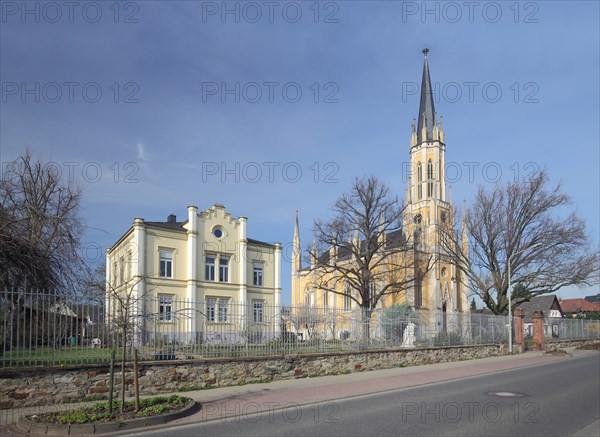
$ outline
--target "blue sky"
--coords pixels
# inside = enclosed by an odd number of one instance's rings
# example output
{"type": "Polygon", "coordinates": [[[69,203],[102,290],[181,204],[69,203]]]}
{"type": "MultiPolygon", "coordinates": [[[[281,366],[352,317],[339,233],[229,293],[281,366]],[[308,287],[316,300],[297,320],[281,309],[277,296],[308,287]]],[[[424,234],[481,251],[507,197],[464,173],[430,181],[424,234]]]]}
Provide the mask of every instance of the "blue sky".
{"type": "MultiPolygon", "coordinates": [[[[247,216],[249,237],[291,245],[295,210],[300,210],[301,238],[308,243],[314,219],[329,217],[332,202],[350,188],[354,176],[378,175],[403,198],[412,118],[416,117],[424,47],[428,47],[432,82],[437,92],[436,111],[444,117],[448,171],[455,204],[472,198],[477,186],[524,178],[538,168],[547,168],[553,183],[562,182],[579,214],[585,219],[594,245],[600,244],[599,67],[599,3],[594,1],[488,2],[403,2],[399,1],[199,2],[190,1],[82,2],[69,6],[61,2],[5,2],[1,2],[0,33],[0,160],[3,169],[28,147],[37,155],[57,163],[65,176],[77,179],[84,189],[83,214],[87,224],[86,256],[93,263],[140,216],[148,220],[164,220],[170,212],[184,218],[189,203],[205,209],[218,202],[235,216],[247,216]]],[[[283,263],[283,301],[291,302],[289,249],[283,263]]],[[[560,297],[575,297],[599,292],[598,287],[560,291],[560,297]]]]}

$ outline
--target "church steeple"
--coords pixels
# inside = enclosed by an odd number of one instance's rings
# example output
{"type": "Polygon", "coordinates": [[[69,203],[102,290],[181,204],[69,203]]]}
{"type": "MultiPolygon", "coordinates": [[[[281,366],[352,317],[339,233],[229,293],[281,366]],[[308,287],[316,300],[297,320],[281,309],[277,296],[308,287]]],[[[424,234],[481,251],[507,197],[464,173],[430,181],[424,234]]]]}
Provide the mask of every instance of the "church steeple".
{"type": "Polygon", "coordinates": [[[431,84],[427,55],[429,48],[423,49],[424,57],[424,62],[421,89],[419,113],[417,132],[417,144],[425,141],[434,139],[435,113],[433,94],[431,84]]]}
{"type": "Polygon", "coordinates": [[[293,274],[297,274],[297,273],[301,268],[301,253],[300,242],[299,227],[299,223],[298,210],[296,210],[296,217],[294,231],[293,242],[292,265],[292,270],[293,274]]]}

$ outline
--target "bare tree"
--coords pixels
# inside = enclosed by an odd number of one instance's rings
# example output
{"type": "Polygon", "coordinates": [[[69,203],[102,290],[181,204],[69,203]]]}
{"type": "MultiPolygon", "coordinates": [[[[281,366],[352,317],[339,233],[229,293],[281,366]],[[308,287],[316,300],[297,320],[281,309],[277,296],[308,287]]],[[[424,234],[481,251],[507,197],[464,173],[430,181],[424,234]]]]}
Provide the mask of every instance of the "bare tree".
{"type": "Polygon", "coordinates": [[[585,222],[573,212],[565,214],[565,209],[570,203],[570,197],[563,192],[560,184],[548,188],[548,176],[544,170],[528,181],[510,183],[504,186],[499,185],[490,190],[480,187],[471,207],[465,211],[464,217],[469,239],[469,253],[461,251],[457,235],[450,232],[443,234],[442,243],[445,250],[453,256],[469,285],[471,292],[479,296],[488,308],[496,314],[506,314],[508,310],[509,263],[513,291],[511,296],[513,308],[535,296],[554,292],[565,286],[597,283],[599,253],[590,249],[590,243],[585,231],[585,222]]]}
{"type": "Polygon", "coordinates": [[[397,198],[391,194],[389,187],[372,175],[365,179],[356,179],[350,192],[337,199],[333,207],[334,218],[329,222],[317,221],[315,225],[318,247],[309,250],[316,288],[336,294],[345,295],[361,308],[363,329],[363,340],[367,342],[370,337],[370,321],[373,310],[384,296],[403,292],[412,286],[419,277],[418,270],[422,274],[431,268],[432,257],[414,243],[414,239],[404,233],[402,229],[404,210],[397,198]]]}
{"type": "Polygon", "coordinates": [[[79,213],[82,189],[71,181],[64,181],[57,166],[32,159],[31,152],[27,151],[7,167],[0,184],[0,289],[25,290],[37,289],[52,293],[56,293],[76,289],[80,278],[88,272],[78,249],[83,230],[83,223],[79,213]]]}
{"type": "MultiPolygon", "coordinates": [[[[136,292],[136,286],[143,279],[138,278],[128,281],[117,288],[106,282],[106,294],[108,303],[107,314],[108,322],[112,331],[116,333],[118,341],[121,347],[121,376],[120,411],[123,412],[125,403],[126,385],[126,376],[125,369],[127,360],[128,338],[138,335],[142,327],[142,320],[145,315],[144,307],[144,300],[145,294],[140,296],[136,292]]],[[[137,395],[135,401],[135,409],[137,412],[139,405],[139,399],[137,395]]],[[[139,388],[136,384],[135,389],[136,396],[139,392],[139,388]]]]}

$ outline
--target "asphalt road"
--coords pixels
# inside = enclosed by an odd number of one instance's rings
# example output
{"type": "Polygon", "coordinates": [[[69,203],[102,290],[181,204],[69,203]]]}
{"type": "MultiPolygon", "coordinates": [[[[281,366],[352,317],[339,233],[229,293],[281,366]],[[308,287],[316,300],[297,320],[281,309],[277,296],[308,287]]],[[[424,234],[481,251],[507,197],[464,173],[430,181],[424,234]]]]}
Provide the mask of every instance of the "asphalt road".
{"type": "Polygon", "coordinates": [[[291,403],[284,408],[250,403],[240,407],[236,417],[200,423],[144,431],[143,436],[297,436],[374,436],[397,435],[424,436],[560,436],[580,435],[600,436],[600,353],[534,366],[417,387],[300,406],[291,403]]]}

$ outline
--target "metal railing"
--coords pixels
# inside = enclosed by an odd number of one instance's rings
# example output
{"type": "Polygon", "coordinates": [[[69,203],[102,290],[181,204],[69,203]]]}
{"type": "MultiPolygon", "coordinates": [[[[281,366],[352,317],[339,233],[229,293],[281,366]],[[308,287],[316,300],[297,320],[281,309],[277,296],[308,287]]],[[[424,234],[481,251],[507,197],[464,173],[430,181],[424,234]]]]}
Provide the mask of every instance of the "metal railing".
{"type": "Polygon", "coordinates": [[[559,341],[562,340],[575,340],[596,339],[600,339],[600,320],[588,320],[584,318],[566,318],[546,317],[544,320],[544,329],[545,337],[551,340],[559,341]]]}
{"type": "Polygon", "coordinates": [[[87,300],[35,293],[0,292],[0,360],[3,367],[107,363],[112,349],[116,349],[118,358],[125,352],[127,359],[136,347],[142,360],[199,359],[211,357],[234,357],[351,351],[380,348],[421,347],[497,343],[507,342],[507,317],[471,313],[413,310],[403,307],[379,308],[367,313],[358,308],[347,311],[338,308],[273,306],[263,301],[252,301],[247,304],[238,304],[225,299],[209,299],[199,302],[169,297],[147,298],[125,304],[117,299],[87,300]]]}

